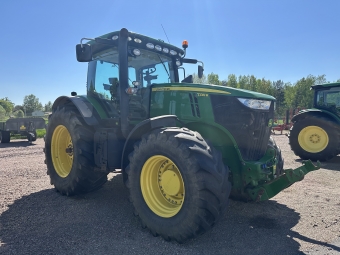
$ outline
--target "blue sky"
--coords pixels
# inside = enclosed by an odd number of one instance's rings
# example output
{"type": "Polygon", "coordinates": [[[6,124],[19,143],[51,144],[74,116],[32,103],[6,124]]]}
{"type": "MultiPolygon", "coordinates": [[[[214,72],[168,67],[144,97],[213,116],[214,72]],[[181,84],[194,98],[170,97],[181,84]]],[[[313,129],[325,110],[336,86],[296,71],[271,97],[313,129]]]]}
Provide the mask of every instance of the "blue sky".
{"type": "MultiPolygon", "coordinates": [[[[1,1],[0,30],[0,49],[1,54],[0,71],[0,98],[7,97],[16,104],[22,104],[25,95],[35,94],[43,105],[49,101],[54,101],[58,96],[69,95],[71,91],[77,91],[79,95],[86,93],[86,81],[87,63],[77,63],[75,55],[75,45],[84,37],[92,38],[124,27],[132,31],[167,41],[161,23],[165,29],[171,43],[179,47],[185,38],[189,43],[187,58],[195,58],[204,62],[206,75],[212,72],[217,73],[220,79],[227,79],[229,74],[244,75],[252,74],[257,77],[293,83],[309,74],[316,75],[325,74],[328,81],[340,80],[340,32],[340,1],[336,0],[235,0],[231,1],[223,0],[159,0],[137,1],[98,0],[94,1],[62,0],[57,1],[41,0],[1,1]]],[[[187,65],[186,74],[196,72],[197,66],[187,65]]]]}

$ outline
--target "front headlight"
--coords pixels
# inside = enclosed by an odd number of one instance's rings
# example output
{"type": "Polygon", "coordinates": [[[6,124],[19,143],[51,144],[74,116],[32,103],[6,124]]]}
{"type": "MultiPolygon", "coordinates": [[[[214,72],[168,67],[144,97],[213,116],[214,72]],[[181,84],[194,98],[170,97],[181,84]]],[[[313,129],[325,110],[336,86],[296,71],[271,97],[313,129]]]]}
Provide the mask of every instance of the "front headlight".
{"type": "Polygon", "coordinates": [[[252,99],[242,98],[238,98],[239,101],[246,106],[253,109],[264,110],[269,110],[271,102],[271,101],[264,100],[252,99]]]}

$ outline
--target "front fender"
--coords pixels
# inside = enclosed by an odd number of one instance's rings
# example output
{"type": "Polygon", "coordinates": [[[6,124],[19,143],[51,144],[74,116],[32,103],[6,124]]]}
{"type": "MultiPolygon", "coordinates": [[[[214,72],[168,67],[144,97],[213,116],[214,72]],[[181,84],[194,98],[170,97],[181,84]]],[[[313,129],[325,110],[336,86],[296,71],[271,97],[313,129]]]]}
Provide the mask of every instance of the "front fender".
{"type": "Polygon", "coordinates": [[[164,116],[160,116],[152,118],[147,119],[137,124],[129,134],[125,142],[125,143],[122,155],[121,164],[121,168],[123,172],[125,168],[128,164],[128,155],[132,152],[134,143],[139,140],[140,140],[143,135],[157,128],[166,127],[176,127],[177,116],[173,115],[162,115],[164,116]]]}

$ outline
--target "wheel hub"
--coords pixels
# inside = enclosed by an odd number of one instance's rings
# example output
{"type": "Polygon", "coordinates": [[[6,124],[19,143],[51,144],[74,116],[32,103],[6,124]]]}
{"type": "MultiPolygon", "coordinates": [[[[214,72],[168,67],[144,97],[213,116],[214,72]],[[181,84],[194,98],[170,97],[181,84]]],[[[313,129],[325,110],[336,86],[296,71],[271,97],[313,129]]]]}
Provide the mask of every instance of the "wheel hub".
{"type": "Polygon", "coordinates": [[[313,134],[311,135],[309,140],[313,143],[317,143],[320,142],[320,136],[317,134],[313,134]]]}
{"type": "Polygon", "coordinates": [[[141,174],[141,181],[140,181],[143,198],[150,209],[159,216],[166,218],[176,215],[181,209],[184,199],[184,182],[180,172],[176,165],[171,160],[164,156],[157,155],[149,158],[144,164],[141,174]]]}
{"type": "Polygon", "coordinates": [[[322,128],[318,126],[307,126],[301,130],[298,136],[298,142],[302,149],[310,153],[318,153],[322,151],[327,147],[329,142],[329,138],[327,132],[322,128]]]}
{"type": "Polygon", "coordinates": [[[53,165],[56,172],[60,177],[64,178],[68,176],[71,171],[73,163],[73,145],[70,133],[65,126],[59,124],[55,129],[52,135],[51,146],[51,153],[53,165]]]}

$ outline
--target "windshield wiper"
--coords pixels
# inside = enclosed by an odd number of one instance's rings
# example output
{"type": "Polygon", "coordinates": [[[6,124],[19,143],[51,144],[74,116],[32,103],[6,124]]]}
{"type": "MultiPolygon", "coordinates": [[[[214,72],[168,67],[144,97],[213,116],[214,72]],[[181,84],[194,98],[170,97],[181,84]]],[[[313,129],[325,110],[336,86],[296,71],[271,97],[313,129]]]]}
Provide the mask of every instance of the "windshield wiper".
{"type": "Polygon", "coordinates": [[[170,80],[171,81],[169,73],[163,61],[159,55],[158,53],[157,55],[161,62],[164,68],[167,73],[169,81],[170,80]]]}

